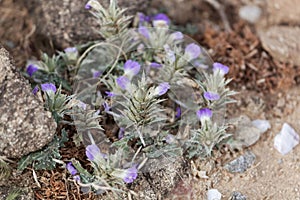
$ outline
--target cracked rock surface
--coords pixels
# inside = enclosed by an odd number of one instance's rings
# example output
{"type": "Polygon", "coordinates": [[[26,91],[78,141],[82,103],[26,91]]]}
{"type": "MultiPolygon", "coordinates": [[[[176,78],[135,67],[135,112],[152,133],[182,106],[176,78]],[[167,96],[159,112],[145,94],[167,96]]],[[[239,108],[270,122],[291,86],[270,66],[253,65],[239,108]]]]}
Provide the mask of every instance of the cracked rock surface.
{"type": "Polygon", "coordinates": [[[0,101],[0,155],[12,158],[17,158],[42,148],[45,145],[51,141],[54,135],[56,128],[56,124],[52,118],[50,112],[44,110],[43,103],[35,96],[31,92],[31,88],[27,81],[17,72],[7,51],[0,45],[0,101]]]}

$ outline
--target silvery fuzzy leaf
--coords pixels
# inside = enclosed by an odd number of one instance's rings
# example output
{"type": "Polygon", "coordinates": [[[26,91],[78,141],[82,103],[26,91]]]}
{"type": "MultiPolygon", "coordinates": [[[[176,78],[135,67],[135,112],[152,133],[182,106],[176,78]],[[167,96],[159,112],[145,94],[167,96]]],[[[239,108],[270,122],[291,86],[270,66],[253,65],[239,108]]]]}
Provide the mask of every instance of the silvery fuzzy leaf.
{"type": "Polygon", "coordinates": [[[274,139],[274,147],[283,155],[284,155],[290,152],[295,146],[299,144],[299,136],[296,132],[291,126],[286,123],[284,123],[282,128],[279,134],[276,135],[274,139]]]}

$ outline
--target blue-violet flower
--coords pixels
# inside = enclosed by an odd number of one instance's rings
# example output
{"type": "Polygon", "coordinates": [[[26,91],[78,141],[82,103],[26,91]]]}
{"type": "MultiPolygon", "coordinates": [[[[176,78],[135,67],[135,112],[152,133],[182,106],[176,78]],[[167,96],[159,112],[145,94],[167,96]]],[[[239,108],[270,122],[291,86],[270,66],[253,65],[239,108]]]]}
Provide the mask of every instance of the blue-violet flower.
{"type": "Polygon", "coordinates": [[[151,38],[150,37],[150,34],[148,28],[144,26],[140,26],[138,29],[138,32],[147,39],[151,38]]]}
{"type": "Polygon", "coordinates": [[[122,139],[123,138],[125,133],[125,130],[122,126],[119,130],[118,135],[118,139],[122,139]]]}
{"type": "Polygon", "coordinates": [[[57,90],[55,85],[51,83],[45,83],[40,85],[42,86],[41,87],[42,91],[46,92],[49,93],[47,92],[51,92],[55,93],[56,91],[57,90]]]}
{"type": "Polygon", "coordinates": [[[128,88],[130,85],[130,80],[125,76],[121,76],[117,78],[116,81],[116,82],[121,89],[124,90],[128,89],[128,88]]]}
{"type": "Polygon", "coordinates": [[[150,65],[150,67],[154,68],[158,69],[156,68],[160,68],[163,66],[160,64],[155,62],[151,62],[150,65]]]}
{"type": "Polygon", "coordinates": [[[108,91],[105,91],[105,93],[108,97],[112,97],[116,96],[116,94],[112,92],[108,91]]]}
{"type": "Polygon", "coordinates": [[[138,174],[138,170],[137,170],[136,166],[137,165],[133,166],[132,167],[125,170],[123,176],[123,181],[126,183],[131,183],[136,179],[138,174]]]}
{"type": "Polygon", "coordinates": [[[38,67],[36,66],[37,65],[32,64],[28,65],[28,66],[26,70],[27,74],[31,77],[37,70],[38,72],[38,67]]]}
{"type": "Polygon", "coordinates": [[[228,73],[229,71],[229,67],[217,62],[216,62],[214,63],[213,64],[213,70],[214,74],[219,73],[222,75],[224,75],[228,73]]]}
{"type": "Polygon", "coordinates": [[[86,155],[90,161],[94,161],[98,158],[107,158],[107,155],[102,153],[101,152],[97,145],[95,144],[90,144],[92,145],[88,145],[86,148],[86,155]]]}
{"type": "Polygon", "coordinates": [[[154,21],[158,20],[162,21],[166,21],[165,22],[168,26],[170,24],[170,20],[168,16],[166,14],[160,13],[156,15],[151,19],[154,21]]]}
{"type": "Polygon", "coordinates": [[[139,73],[141,67],[139,63],[135,61],[131,60],[127,60],[124,65],[124,75],[128,76],[131,80],[131,78],[139,73]]]}
{"type": "Polygon", "coordinates": [[[183,35],[181,32],[177,31],[177,32],[172,33],[170,36],[172,40],[179,40],[183,39],[184,36],[183,35]]]}
{"type": "Polygon", "coordinates": [[[94,71],[93,74],[93,78],[99,78],[101,76],[102,72],[100,71],[94,71]]]}
{"type": "Polygon", "coordinates": [[[32,91],[33,94],[36,95],[39,89],[40,88],[36,85],[32,91]]]}
{"type": "Polygon", "coordinates": [[[78,172],[71,162],[70,162],[68,163],[67,163],[66,167],[68,171],[69,171],[71,175],[74,175],[78,172]]]}
{"type": "Polygon", "coordinates": [[[197,111],[197,115],[198,119],[202,122],[202,121],[209,120],[212,116],[212,111],[208,108],[203,108],[197,111]]]}
{"type": "Polygon", "coordinates": [[[164,82],[160,84],[155,88],[155,92],[154,93],[159,96],[164,95],[170,88],[170,87],[169,83],[165,82],[164,82]]]}
{"type": "Polygon", "coordinates": [[[188,45],[187,45],[185,49],[185,55],[188,59],[189,61],[194,59],[198,57],[199,57],[199,56],[201,52],[201,50],[199,46],[193,43],[192,43],[188,45]]]}
{"type": "Polygon", "coordinates": [[[177,118],[177,119],[181,117],[181,110],[180,106],[177,106],[176,111],[175,118],[177,118]]]}
{"type": "Polygon", "coordinates": [[[220,95],[218,93],[207,91],[208,92],[204,92],[204,97],[206,100],[215,101],[220,99],[220,95]]]}

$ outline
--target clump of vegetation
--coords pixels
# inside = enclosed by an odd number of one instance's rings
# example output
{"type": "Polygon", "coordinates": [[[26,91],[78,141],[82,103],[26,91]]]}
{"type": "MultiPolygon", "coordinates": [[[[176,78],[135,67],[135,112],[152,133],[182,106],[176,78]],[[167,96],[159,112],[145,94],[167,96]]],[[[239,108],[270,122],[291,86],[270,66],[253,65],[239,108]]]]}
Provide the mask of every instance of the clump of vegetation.
{"type": "MultiPolygon", "coordinates": [[[[103,40],[68,48],[51,58],[46,55],[43,56],[43,61],[30,64],[27,68],[27,73],[36,87],[32,91],[36,94],[39,89],[44,93],[45,107],[50,110],[58,123],[74,125],[78,131],[72,139],[77,145],[81,143],[86,144],[86,156],[92,167],[92,171],[83,168],[80,162],[73,159],[65,165],[84,193],[92,191],[99,194],[111,191],[117,194],[124,191],[125,187],[136,179],[139,171],[146,165],[148,159],[152,159],[184,157],[188,159],[211,156],[214,148],[226,140],[230,135],[226,133],[227,125],[217,120],[221,116],[226,104],[234,102],[231,97],[236,93],[228,89],[227,85],[231,81],[224,78],[230,69],[220,63],[212,63],[207,55],[200,45],[188,38],[182,33],[168,30],[171,24],[170,18],[163,14],[149,16],[139,13],[136,21],[137,27],[130,28],[133,17],[125,15],[126,9],[122,9],[117,6],[116,0],[111,0],[109,8],[104,8],[97,0],[90,0],[84,8],[90,10],[101,27],[98,31],[103,40]],[[103,125],[109,117],[119,128],[118,135],[107,135],[103,125]],[[72,76],[65,79],[67,73],[72,76]],[[62,93],[73,91],[69,95],[62,93]]],[[[60,158],[59,149],[67,140],[67,136],[63,130],[61,138],[55,137],[53,141],[41,151],[30,154],[21,160],[18,168],[22,170],[31,163],[35,169],[53,169],[60,158]]]]}

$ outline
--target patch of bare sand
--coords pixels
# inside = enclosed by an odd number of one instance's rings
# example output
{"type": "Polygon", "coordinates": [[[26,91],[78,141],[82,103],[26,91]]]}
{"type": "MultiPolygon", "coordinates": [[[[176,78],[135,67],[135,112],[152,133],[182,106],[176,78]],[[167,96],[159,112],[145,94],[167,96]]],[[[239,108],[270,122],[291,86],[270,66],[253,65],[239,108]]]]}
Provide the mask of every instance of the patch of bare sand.
{"type": "MultiPolygon", "coordinates": [[[[280,131],[284,122],[289,124],[300,134],[300,88],[295,88],[277,95],[280,97],[276,106],[256,116],[257,118],[266,115],[271,124],[271,129],[264,133],[258,142],[247,149],[253,152],[256,156],[255,164],[250,167],[246,172],[233,174],[223,169],[223,165],[236,158],[245,152],[229,152],[221,154],[209,160],[199,162],[197,167],[199,171],[206,171],[209,178],[199,178],[188,181],[184,180],[187,185],[186,193],[183,199],[206,199],[206,193],[208,189],[216,188],[222,193],[222,199],[229,199],[233,192],[237,191],[247,196],[247,199],[262,200],[300,200],[300,145],[298,145],[290,152],[286,155],[281,155],[274,147],[274,138],[280,131]],[[278,116],[278,112],[281,112],[281,116],[278,116]]],[[[252,93],[248,93],[248,95],[242,98],[249,98],[252,93]]],[[[182,199],[183,195],[178,198],[175,197],[169,199],[182,199]]],[[[244,109],[240,114],[247,113],[244,109]]],[[[256,117],[252,115],[252,120],[256,117]]],[[[169,195],[174,196],[174,194],[169,195]]]]}

